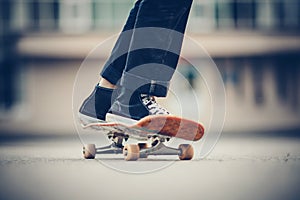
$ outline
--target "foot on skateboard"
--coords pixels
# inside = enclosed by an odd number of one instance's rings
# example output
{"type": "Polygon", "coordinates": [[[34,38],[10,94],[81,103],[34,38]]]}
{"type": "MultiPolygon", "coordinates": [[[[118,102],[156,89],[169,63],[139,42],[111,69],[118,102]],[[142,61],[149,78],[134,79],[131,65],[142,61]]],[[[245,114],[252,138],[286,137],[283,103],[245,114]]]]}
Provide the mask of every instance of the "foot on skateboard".
{"type": "Polygon", "coordinates": [[[100,132],[106,134],[111,143],[110,145],[103,147],[97,147],[93,144],[87,144],[84,148],[84,158],[89,159],[95,158],[96,154],[123,154],[126,161],[138,160],[140,158],[146,158],[150,155],[178,155],[180,160],[191,160],[194,155],[194,150],[191,144],[182,144],[177,148],[168,147],[165,143],[172,138],[180,138],[189,141],[197,141],[201,139],[204,133],[204,127],[200,124],[196,122],[178,117],[169,115],[151,115],[145,117],[138,121],[122,122],[109,122],[82,124],[85,129],[89,128],[100,132]],[[139,142],[135,144],[127,144],[129,138],[135,139],[139,142]]]}

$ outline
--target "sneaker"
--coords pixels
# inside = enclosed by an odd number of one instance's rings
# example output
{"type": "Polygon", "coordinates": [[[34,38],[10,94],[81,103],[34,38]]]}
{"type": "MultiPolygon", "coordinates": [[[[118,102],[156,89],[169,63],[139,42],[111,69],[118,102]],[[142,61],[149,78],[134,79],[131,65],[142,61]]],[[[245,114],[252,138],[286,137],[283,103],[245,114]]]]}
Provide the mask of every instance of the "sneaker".
{"type": "Polygon", "coordinates": [[[136,92],[133,93],[123,88],[118,97],[114,102],[109,112],[114,115],[123,116],[121,117],[130,118],[135,120],[139,120],[146,116],[151,115],[169,115],[169,112],[167,110],[157,103],[154,97],[148,95],[136,93],[136,92]]]}
{"type": "Polygon", "coordinates": [[[141,100],[144,106],[148,109],[149,113],[149,115],[169,115],[170,113],[163,107],[157,103],[154,96],[151,96],[142,94],[141,96],[141,100]]]}
{"type": "Polygon", "coordinates": [[[109,110],[111,106],[111,102],[112,96],[114,89],[104,88],[98,85],[97,85],[93,91],[90,95],[90,96],[85,99],[79,110],[79,118],[82,122],[87,123],[91,123],[95,122],[104,121],[107,113],[109,110]]]}

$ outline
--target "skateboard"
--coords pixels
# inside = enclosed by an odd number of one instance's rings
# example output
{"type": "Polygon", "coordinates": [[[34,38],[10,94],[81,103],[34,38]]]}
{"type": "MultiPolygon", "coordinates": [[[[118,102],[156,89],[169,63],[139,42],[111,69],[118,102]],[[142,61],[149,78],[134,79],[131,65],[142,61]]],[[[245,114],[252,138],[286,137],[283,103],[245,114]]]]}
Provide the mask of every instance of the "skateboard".
{"type": "Polygon", "coordinates": [[[93,129],[107,135],[107,138],[111,141],[110,145],[102,147],[96,147],[95,144],[88,144],[83,147],[83,154],[85,159],[94,159],[97,154],[123,154],[126,161],[132,161],[137,160],[140,158],[146,158],[150,155],[178,155],[180,160],[191,160],[194,155],[194,150],[191,144],[182,144],[177,148],[168,147],[165,143],[169,141],[172,138],[180,138],[189,141],[197,141],[201,139],[204,134],[204,127],[199,123],[186,119],[169,115],[152,115],[144,117],[140,120],[133,123],[119,122],[108,122],[86,123],[82,122],[83,129],[93,129]],[[138,142],[135,144],[128,144],[127,142],[129,138],[135,139],[138,142]]]}

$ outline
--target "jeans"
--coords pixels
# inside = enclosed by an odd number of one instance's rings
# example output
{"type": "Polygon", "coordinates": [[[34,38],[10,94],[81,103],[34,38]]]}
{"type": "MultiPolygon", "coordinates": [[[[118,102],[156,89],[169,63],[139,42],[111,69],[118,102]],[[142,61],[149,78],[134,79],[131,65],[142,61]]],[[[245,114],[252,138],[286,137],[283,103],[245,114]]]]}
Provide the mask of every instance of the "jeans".
{"type": "Polygon", "coordinates": [[[192,0],[138,0],[135,4],[131,11],[124,27],[101,73],[101,76],[113,84],[144,94],[148,94],[154,96],[163,97],[167,95],[169,83],[177,66],[185,30],[192,3],[192,0]]]}

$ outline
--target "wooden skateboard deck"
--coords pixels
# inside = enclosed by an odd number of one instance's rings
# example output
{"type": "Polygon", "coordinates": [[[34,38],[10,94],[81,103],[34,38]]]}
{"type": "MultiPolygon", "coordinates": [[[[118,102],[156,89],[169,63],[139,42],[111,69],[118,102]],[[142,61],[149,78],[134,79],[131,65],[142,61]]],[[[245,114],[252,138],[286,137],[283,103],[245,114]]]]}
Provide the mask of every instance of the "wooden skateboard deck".
{"type": "Polygon", "coordinates": [[[115,129],[125,133],[129,135],[138,135],[141,137],[146,136],[144,137],[155,135],[161,135],[163,136],[179,138],[191,141],[197,141],[201,139],[204,133],[204,127],[199,123],[186,119],[174,116],[168,115],[151,115],[145,117],[138,121],[133,125],[129,125],[121,123],[116,122],[92,123],[85,125],[84,128],[90,128],[102,130],[104,129],[110,130],[115,129]]]}

